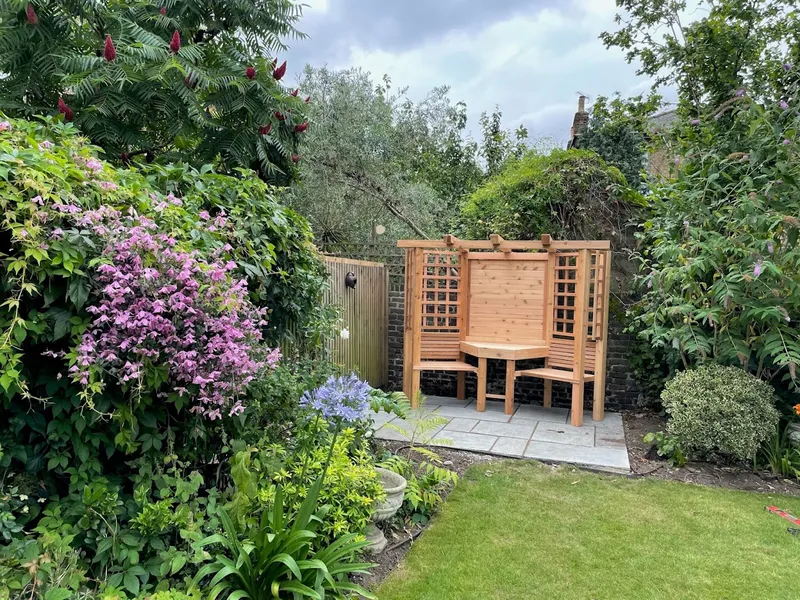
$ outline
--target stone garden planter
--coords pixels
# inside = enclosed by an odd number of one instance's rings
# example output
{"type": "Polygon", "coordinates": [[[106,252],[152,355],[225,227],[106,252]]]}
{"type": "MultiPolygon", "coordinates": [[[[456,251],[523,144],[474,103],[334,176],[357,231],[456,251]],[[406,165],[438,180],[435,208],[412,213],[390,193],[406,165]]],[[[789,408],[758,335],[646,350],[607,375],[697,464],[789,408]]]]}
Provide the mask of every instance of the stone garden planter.
{"type": "Polygon", "coordinates": [[[381,530],[374,523],[387,520],[396,514],[402,505],[407,481],[400,475],[385,469],[376,467],[381,484],[386,492],[386,499],[376,504],[371,521],[367,527],[366,538],[370,545],[365,548],[367,552],[377,554],[383,551],[387,545],[387,541],[381,530]]]}

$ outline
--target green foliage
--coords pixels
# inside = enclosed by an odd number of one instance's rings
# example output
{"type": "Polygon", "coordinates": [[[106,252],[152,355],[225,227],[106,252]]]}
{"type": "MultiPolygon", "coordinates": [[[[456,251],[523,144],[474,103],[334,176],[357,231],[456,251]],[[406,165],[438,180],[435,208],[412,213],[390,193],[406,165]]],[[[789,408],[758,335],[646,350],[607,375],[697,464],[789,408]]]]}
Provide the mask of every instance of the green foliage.
{"type": "Polygon", "coordinates": [[[337,435],[333,450],[329,451],[333,436],[325,422],[320,419],[315,419],[294,431],[295,438],[290,446],[259,444],[259,449],[247,448],[236,453],[231,460],[231,473],[237,490],[228,509],[237,522],[252,523],[255,516],[273,507],[279,486],[284,499],[284,506],[289,515],[300,511],[303,501],[318,478],[325,472],[325,485],[320,492],[319,502],[328,507],[318,531],[319,540],[328,543],[343,535],[361,535],[372,513],[374,503],[383,497],[384,492],[375,469],[372,457],[354,428],[345,428],[337,435]]]}
{"type": "Polygon", "coordinates": [[[680,442],[676,437],[664,434],[663,432],[649,432],[643,438],[644,442],[654,445],[659,456],[669,461],[670,464],[675,467],[681,467],[686,464],[687,459],[681,447],[680,442]]]}
{"type": "Polygon", "coordinates": [[[643,407],[649,407],[656,408],[660,407],[660,396],[666,383],[675,373],[678,369],[680,361],[677,351],[670,347],[654,347],[646,340],[638,337],[632,340],[626,355],[640,392],[639,405],[643,407]]]}
{"type": "Polygon", "coordinates": [[[448,214],[442,211],[446,205],[437,199],[437,189],[451,196],[461,193],[457,185],[468,185],[470,168],[474,166],[474,148],[462,145],[460,134],[465,126],[457,107],[451,106],[445,87],[434,90],[419,104],[408,100],[403,89],[391,94],[389,79],[384,77],[384,88],[376,87],[368,74],[358,69],[339,71],[307,67],[300,85],[314,100],[309,106],[309,117],[314,124],[305,135],[303,183],[289,190],[287,201],[310,220],[318,240],[325,244],[369,241],[374,224],[384,224],[388,240],[441,234],[448,214]]]}
{"type": "Polygon", "coordinates": [[[510,239],[526,240],[539,238],[541,234],[548,233],[563,237],[592,239],[617,237],[631,213],[631,201],[638,201],[638,196],[629,190],[623,176],[617,168],[609,166],[593,152],[578,150],[555,150],[546,155],[530,152],[520,158],[507,161],[502,170],[472,194],[462,207],[461,221],[464,238],[485,239],[489,233],[497,233],[510,239]]]}
{"type": "Polygon", "coordinates": [[[384,412],[393,414],[403,419],[407,419],[411,414],[412,408],[411,404],[406,395],[402,392],[388,392],[378,389],[373,389],[370,395],[370,408],[374,413],[384,412]]]}
{"type": "Polygon", "coordinates": [[[491,115],[485,112],[481,113],[480,122],[483,137],[483,141],[480,152],[486,163],[487,174],[491,177],[497,175],[502,169],[506,162],[514,158],[520,159],[528,149],[527,144],[528,132],[524,125],[520,125],[513,134],[502,128],[502,113],[497,105],[491,115]]]}
{"type": "Polygon", "coordinates": [[[800,449],[793,444],[789,436],[790,431],[788,427],[782,425],[761,447],[755,461],[755,467],[767,467],[773,475],[789,478],[793,478],[800,482],[800,449]]]}
{"type": "Polygon", "coordinates": [[[662,396],[662,403],[669,416],[667,427],[668,436],[675,439],[687,455],[694,457],[718,455],[735,460],[746,460],[754,458],[760,446],[776,432],[779,416],[774,406],[775,398],[772,387],[738,368],[722,366],[713,363],[678,373],[666,386],[662,396]]]}
{"type": "Polygon", "coordinates": [[[661,98],[653,93],[646,99],[640,96],[624,99],[618,94],[612,100],[600,95],[593,103],[587,128],[579,136],[579,147],[596,152],[606,163],[619,169],[629,185],[635,189],[642,189],[642,173],[646,165],[648,119],[660,106],[661,98]]]}
{"type": "MultiPolygon", "coordinates": [[[[777,76],[781,72],[787,47],[789,62],[798,64],[800,56],[798,17],[794,0],[710,0],[688,20],[683,13],[687,7],[686,0],[615,0],[622,13],[614,19],[619,26],[618,31],[602,33],[601,39],[607,47],[618,47],[625,51],[628,62],[636,61],[639,66],[637,73],[653,78],[653,87],[676,86],[678,93],[680,110],[686,116],[699,115],[727,100],[734,91],[744,87],[751,95],[772,97],[777,76]]],[[[728,122],[720,122],[720,132],[724,133],[728,122]]]]}
{"type": "Polygon", "coordinates": [[[641,235],[641,302],[633,310],[634,321],[642,336],[655,347],[678,351],[685,366],[709,360],[737,365],[760,378],[772,381],[778,387],[797,389],[796,367],[800,362],[800,337],[796,323],[800,317],[800,253],[798,249],[800,202],[800,161],[796,160],[800,115],[796,100],[787,103],[777,98],[764,105],[745,97],[733,99],[695,124],[683,124],[680,131],[683,164],[678,179],[655,186],[651,195],[651,217],[643,225],[641,235]],[[730,127],[724,136],[718,133],[715,117],[730,114],[730,127]]]}
{"type": "Polygon", "coordinates": [[[60,354],[74,347],[87,325],[96,287],[93,265],[105,251],[95,243],[90,226],[67,228],[66,208],[134,210],[171,234],[178,247],[235,263],[238,276],[248,278],[253,302],[274,308],[267,335],[277,340],[316,314],[324,274],[304,219],[275,202],[271,189],[254,177],[235,178],[216,174],[211,168],[153,165],[136,169],[116,169],[97,159],[94,149],[71,126],[55,121],[13,121],[0,135],[0,285],[5,303],[0,308],[0,469],[10,492],[0,503],[0,581],[15,592],[64,588],[74,597],[95,592],[104,583],[123,597],[152,593],[194,574],[207,557],[191,544],[217,531],[216,504],[230,500],[224,491],[229,479],[230,438],[239,435],[262,439],[270,418],[289,418],[301,384],[286,385],[276,407],[259,397],[244,417],[211,422],[189,413],[170,397],[147,392],[134,397],[113,384],[97,391],[90,407],[82,401],[60,354]],[[262,427],[260,432],[242,425],[250,417],[262,427]]]}
{"type": "MultiPolygon", "coordinates": [[[[400,415],[409,426],[406,430],[387,422],[385,426],[398,432],[408,440],[408,445],[398,451],[398,454],[385,456],[379,465],[403,476],[407,481],[403,505],[398,513],[399,517],[413,523],[426,524],[445,497],[453,488],[458,480],[457,474],[443,466],[441,457],[434,451],[423,446],[431,441],[431,435],[449,420],[437,414],[435,410],[426,410],[424,397],[420,395],[417,401],[417,409],[400,415]]],[[[437,438],[438,443],[447,443],[447,439],[437,438]]]]}
{"type": "Polygon", "coordinates": [[[294,27],[301,15],[301,7],[290,0],[205,2],[165,0],[165,15],[159,13],[159,3],[144,0],[122,3],[114,2],[88,3],[83,0],[31,3],[24,0],[5,0],[0,7],[0,109],[14,116],[57,115],[59,98],[65,101],[77,127],[105,152],[107,158],[126,162],[137,156],[152,161],[155,156],[166,161],[182,160],[198,166],[215,161],[227,173],[239,168],[255,168],[263,179],[275,182],[290,181],[297,170],[290,157],[297,152],[298,138],[294,125],[305,121],[305,103],[273,77],[273,55],[286,48],[280,38],[302,36],[294,27]],[[111,36],[117,57],[109,61],[103,54],[107,36],[111,36]],[[26,15],[26,6],[34,7],[38,23],[31,24],[26,15]],[[181,39],[179,52],[170,46],[175,31],[181,39]],[[271,135],[260,135],[259,126],[273,125],[271,135]],[[247,67],[255,67],[254,78],[247,77],[247,67]],[[287,118],[279,121],[276,112],[287,118]]]}
{"type": "Polygon", "coordinates": [[[317,529],[324,520],[327,506],[317,510],[318,499],[323,480],[321,475],[310,488],[299,510],[295,514],[286,515],[281,487],[277,487],[272,509],[262,511],[258,523],[247,528],[242,540],[233,521],[223,509],[218,509],[224,533],[209,536],[196,544],[200,548],[218,544],[224,550],[215,556],[215,561],[201,569],[193,581],[193,590],[207,577],[212,577],[206,585],[211,599],[219,597],[230,599],[247,598],[255,600],[285,597],[323,599],[351,598],[355,594],[365,598],[375,598],[370,593],[349,581],[349,574],[365,573],[371,564],[353,562],[352,557],[366,546],[368,542],[356,541],[354,534],[346,535],[314,552],[313,547],[317,529]]]}

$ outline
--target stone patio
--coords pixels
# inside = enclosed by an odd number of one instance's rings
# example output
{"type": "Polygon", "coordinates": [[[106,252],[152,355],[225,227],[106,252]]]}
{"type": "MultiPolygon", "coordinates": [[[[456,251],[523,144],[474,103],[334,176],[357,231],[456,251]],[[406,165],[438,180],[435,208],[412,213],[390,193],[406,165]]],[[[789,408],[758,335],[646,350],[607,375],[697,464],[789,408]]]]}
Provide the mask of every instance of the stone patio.
{"type": "MultiPolygon", "coordinates": [[[[436,396],[428,396],[424,412],[433,412],[448,419],[447,423],[425,433],[433,445],[440,445],[462,450],[485,452],[496,455],[584,465],[611,471],[628,473],[630,469],[621,416],[619,413],[606,413],[605,420],[598,422],[592,421],[591,412],[585,412],[583,428],[569,425],[569,409],[524,405],[518,405],[513,415],[505,415],[502,401],[487,401],[486,412],[477,413],[475,401],[436,396]]],[[[409,434],[418,424],[413,418],[408,422],[387,413],[380,413],[375,416],[376,436],[382,439],[403,441],[410,437],[394,429],[399,428],[409,434]],[[386,427],[389,422],[394,427],[386,427]]]]}

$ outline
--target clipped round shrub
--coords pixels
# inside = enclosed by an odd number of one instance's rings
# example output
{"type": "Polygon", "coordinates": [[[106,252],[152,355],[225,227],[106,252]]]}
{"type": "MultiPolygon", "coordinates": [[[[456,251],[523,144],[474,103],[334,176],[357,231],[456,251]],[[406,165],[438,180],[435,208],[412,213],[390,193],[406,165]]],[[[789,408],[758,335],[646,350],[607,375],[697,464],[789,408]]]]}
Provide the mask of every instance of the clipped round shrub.
{"type": "Polygon", "coordinates": [[[666,385],[661,397],[663,406],[670,416],[666,432],[678,438],[683,449],[691,456],[700,457],[716,454],[736,460],[752,459],[761,444],[775,433],[780,415],[774,406],[775,396],[771,386],[738,368],[714,364],[710,364],[680,373],[666,385]]]}

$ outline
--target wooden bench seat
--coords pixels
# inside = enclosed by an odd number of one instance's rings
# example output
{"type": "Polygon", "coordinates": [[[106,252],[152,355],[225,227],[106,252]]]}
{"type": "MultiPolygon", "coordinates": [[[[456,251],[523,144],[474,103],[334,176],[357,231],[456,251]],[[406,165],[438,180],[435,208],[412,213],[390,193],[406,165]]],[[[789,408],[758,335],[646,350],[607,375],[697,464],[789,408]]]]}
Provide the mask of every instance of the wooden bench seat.
{"type": "Polygon", "coordinates": [[[423,361],[414,365],[413,368],[416,371],[447,371],[468,372],[477,373],[478,367],[462,361],[423,361]]]}
{"type": "MultiPolygon", "coordinates": [[[[570,370],[557,369],[553,368],[536,368],[516,371],[515,377],[526,376],[536,377],[542,379],[553,380],[571,383],[577,381],[574,371],[570,370]]],[[[594,373],[584,373],[584,381],[589,382],[594,380],[594,373]]]]}

